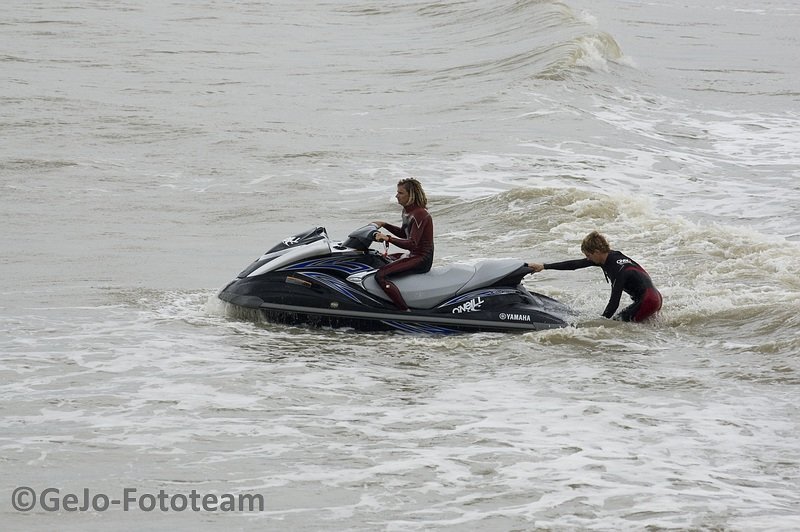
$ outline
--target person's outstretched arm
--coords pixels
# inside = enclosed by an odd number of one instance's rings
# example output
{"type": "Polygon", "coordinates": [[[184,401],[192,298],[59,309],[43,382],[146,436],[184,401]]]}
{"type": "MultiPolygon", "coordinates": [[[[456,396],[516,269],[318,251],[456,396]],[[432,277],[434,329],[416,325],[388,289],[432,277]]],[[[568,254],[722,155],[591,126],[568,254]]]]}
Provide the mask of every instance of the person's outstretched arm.
{"type": "Polygon", "coordinates": [[[536,272],[540,272],[545,269],[556,270],[575,270],[597,265],[586,259],[574,259],[576,260],[571,260],[553,263],[544,263],[546,264],[532,262],[528,262],[527,265],[536,272]]]}

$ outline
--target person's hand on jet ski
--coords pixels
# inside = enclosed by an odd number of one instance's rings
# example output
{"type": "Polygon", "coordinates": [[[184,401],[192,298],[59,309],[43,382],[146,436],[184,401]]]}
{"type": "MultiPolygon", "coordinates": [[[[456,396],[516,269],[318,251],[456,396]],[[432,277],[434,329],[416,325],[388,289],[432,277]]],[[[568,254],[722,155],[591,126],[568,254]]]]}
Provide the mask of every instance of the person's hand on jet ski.
{"type": "MultiPolygon", "coordinates": [[[[377,242],[388,242],[390,237],[387,235],[380,232],[376,232],[373,239],[377,242]]],[[[374,221],[370,223],[382,229],[387,223],[383,221],[374,221]]]]}

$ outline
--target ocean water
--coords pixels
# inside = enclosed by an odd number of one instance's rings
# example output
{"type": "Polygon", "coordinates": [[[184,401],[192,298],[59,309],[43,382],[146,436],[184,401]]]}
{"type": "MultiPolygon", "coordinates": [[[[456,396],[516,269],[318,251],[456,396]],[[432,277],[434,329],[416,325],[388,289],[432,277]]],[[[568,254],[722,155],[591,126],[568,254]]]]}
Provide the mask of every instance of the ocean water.
{"type": "Polygon", "coordinates": [[[675,0],[365,1],[170,2],[9,0],[0,19],[0,290],[0,473],[0,523],[3,530],[616,530],[795,530],[800,528],[800,213],[800,64],[796,59],[800,6],[789,0],[689,3],[675,0]],[[595,228],[648,269],[666,301],[655,321],[639,326],[600,319],[609,291],[599,271],[543,272],[525,279],[527,287],[571,304],[580,314],[572,328],[519,335],[479,334],[444,338],[288,327],[231,318],[215,292],[274,242],[319,223],[339,239],[370,220],[400,218],[393,194],[398,178],[417,175],[428,192],[436,228],[437,264],[505,256],[545,262],[580,257],[580,239],[595,228]],[[260,511],[181,510],[192,490],[202,495],[261,495],[260,511]],[[136,489],[133,507],[65,509],[65,495],[88,493],[121,500],[125,489],[136,489]],[[161,489],[177,507],[143,509],[161,489]]]}

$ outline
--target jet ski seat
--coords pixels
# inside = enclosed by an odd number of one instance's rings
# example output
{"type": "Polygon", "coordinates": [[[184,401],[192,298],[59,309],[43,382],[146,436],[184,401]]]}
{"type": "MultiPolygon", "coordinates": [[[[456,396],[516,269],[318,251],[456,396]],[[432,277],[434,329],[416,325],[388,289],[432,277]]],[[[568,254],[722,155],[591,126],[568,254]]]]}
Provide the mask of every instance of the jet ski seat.
{"type": "MultiPolygon", "coordinates": [[[[429,309],[451,297],[492,284],[520,268],[524,263],[517,259],[483,261],[472,265],[456,264],[434,267],[427,273],[406,275],[392,280],[410,308],[429,309]]],[[[384,300],[391,301],[387,294],[382,290],[375,279],[375,271],[349,276],[348,281],[360,283],[369,293],[384,300]]]]}

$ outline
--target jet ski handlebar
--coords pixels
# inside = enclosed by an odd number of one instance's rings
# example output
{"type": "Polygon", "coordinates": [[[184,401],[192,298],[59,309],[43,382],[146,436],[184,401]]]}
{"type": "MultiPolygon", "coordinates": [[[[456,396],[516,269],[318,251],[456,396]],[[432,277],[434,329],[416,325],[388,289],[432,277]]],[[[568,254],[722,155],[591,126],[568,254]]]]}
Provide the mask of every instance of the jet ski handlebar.
{"type": "Polygon", "coordinates": [[[372,243],[375,242],[375,234],[378,232],[379,228],[376,224],[370,223],[353,231],[349,234],[347,239],[343,244],[344,246],[361,251],[367,251],[372,243]]]}

